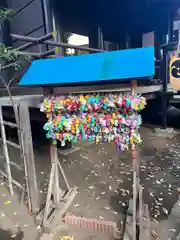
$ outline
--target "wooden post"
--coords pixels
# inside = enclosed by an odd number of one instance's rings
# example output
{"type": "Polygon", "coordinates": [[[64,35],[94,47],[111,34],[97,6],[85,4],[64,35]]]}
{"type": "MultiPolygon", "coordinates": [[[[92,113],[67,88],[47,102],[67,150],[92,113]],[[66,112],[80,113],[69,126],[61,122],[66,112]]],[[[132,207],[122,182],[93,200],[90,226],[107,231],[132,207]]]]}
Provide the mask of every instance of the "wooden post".
{"type": "Polygon", "coordinates": [[[136,240],[136,233],[137,217],[137,189],[138,191],[137,186],[137,169],[136,154],[136,150],[132,148],[132,157],[133,173],[133,215],[132,232],[132,240],[136,240]]]}
{"type": "Polygon", "coordinates": [[[138,86],[138,81],[136,80],[132,80],[131,87],[134,92],[136,92],[136,90],[138,86]]]}
{"type": "Polygon", "coordinates": [[[53,192],[54,202],[56,206],[58,206],[60,201],[60,193],[61,189],[60,191],[59,180],[58,164],[57,151],[57,147],[52,145],[52,143],[50,148],[51,154],[51,164],[54,164],[55,166],[54,174],[53,179],[54,177],[53,192]]]}
{"type": "Polygon", "coordinates": [[[25,173],[26,185],[28,194],[29,202],[29,211],[34,213],[38,211],[39,209],[39,193],[37,183],[35,167],[34,156],[32,141],[31,131],[30,118],[28,105],[24,102],[21,102],[19,106],[19,117],[20,121],[21,137],[23,152],[24,163],[25,173]]]}

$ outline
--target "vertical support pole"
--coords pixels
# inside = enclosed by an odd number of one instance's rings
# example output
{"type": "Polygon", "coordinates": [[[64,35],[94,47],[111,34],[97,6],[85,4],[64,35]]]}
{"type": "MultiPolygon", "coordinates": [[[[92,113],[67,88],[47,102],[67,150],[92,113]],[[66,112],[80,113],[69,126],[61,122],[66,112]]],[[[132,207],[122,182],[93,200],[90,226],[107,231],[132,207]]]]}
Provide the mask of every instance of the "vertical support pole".
{"type": "Polygon", "coordinates": [[[39,209],[39,193],[37,183],[35,167],[34,156],[32,141],[30,118],[28,105],[26,103],[22,102],[19,106],[19,115],[20,123],[21,135],[23,151],[24,165],[25,169],[25,173],[26,183],[29,201],[29,211],[34,213],[38,211],[39,209]]]}
{"type": "Polygon", "coordinates": [[[10,194],[12,197],[14,194],[14,193],[12,181],[12,176],[11,172],[10,161],[8,149],[6,139],[5,127],[4,125],[3,118],[2,107],[0,104],[0,121],[1,131],[3,143],[3,147],[4,155],[6,162],[6,169],[8,178],[8,182],[10,194]]]}
{"type": "Polygon", "coordinates": [[[139,183],[139,229],[140,231],[138,232],[141,232],[142,226],[143,212],[143,194],[142,187],[139,183]]]}
{"type": "Polygon", "coordinates": [[[90,30],[89,35],[89,47],[94,48],[104,49],[104,45],[103,36],[102,28],[100,26],[96,26],[90,30]]]}
{"type": "Polygon", "coordinates": [[[58,164],[57,151],[57,147],[51,144],[50,148],[51,154],[50,152],[51,156],[51,163],[55,165],[54,175],[53,179],[54,178],[53,190],[53,194],[55,205],[58,206],[59,204],[60,198],[60,194],[59,179],[58,164]]]}
{"type": "MultiPolygon", "coordinates": [[[[162,125],[163,129],[166,129],[167,127],[167,110],[168,106],[167,91],[168,77],[169,79],[168,70],[168,53],[166,49],[163,49],[163,59],[161,67],[162,68],[161,70],[163,87],[162,96],[162,125]]],[[[169,12],[168,21],[168,42],[169,44],[172,40],[173,36],[173,25],[172,14],[173,13],[169,12]]]]}
{"type": "Polygon", "coordinates": [[[169,79],[168,70],[168,55],[167,50],[165,47],[163,50],[163,59],[160,64],[161,64],[161,73],[160,73],[162,84],[162,89],[161,106],[162,123],[162,128],[165,129],[167,128],[167,112],[168,104],[167,93],[168,77],[169,79]]]}
{"type": "Polygon", "coordinates": [[[45,224],[48,219],[49,213],[50,215],[51,201],[51,197],[53,194],[53,198],[55,206],[58,207],[60,202],[60,200],[64,193],[64,191],[60,188],[59,183],[59,166],[60,164],[57,155],[57,147],[52,144],[50,146],[51,164],[51,169],[49,183],[47,196],[46,201],[43,224],[45,224]]]}
{"type": "Polygon", "coordinates": [[[56,169],[56,165],[55,160],[52,155],[54,150],[53,149],[54,146],[51,143],[50,147],[51,161],[51,169],[49,183],[47,196],[46,201],[45,209],[44,214],[43,224],[44,226],[46,222],[50,213],[51,201],[52,192],[53,192],[54,177],[56,169]]]}
{"type": "Polygon", "coordinates": [[[138,81],[136,80],[132,80],[131,85],[132,90],[135,92],[136,92],[138,85],[138,81]]]}
{"type": "Polygon", "coordinates": [[[132,48],[131,47],[131,39],[129,33],[127,31],[126,36],[126,49],[132,48]]]}
{"type": "Polygon", "coordinates": [[[162,125],[163,129],[166,129],[167,127],[167,111],[168,105],[167,96],[167,92],[168,76],[168,63],[167,65],[168,60],[167,55],[164,49],[163,51],[163,59],[161,67],[162,67],[162,77],[163,83],[162,100],[162,125]]]}
{"type": "Polygon", "coordinates": [[[136,159],[137,161],[136,157],[137,159],[136,153],[136,149],[134,147],[136,146],[132,146],[132,162],[133,168],[132,166],[133,170],[133,218],[132,229],[133,227],[132,232],[132,240],[136,240],[136,233],[137,217],[137,189],[138,191],[137,186],[137,164],[136,159]]]}

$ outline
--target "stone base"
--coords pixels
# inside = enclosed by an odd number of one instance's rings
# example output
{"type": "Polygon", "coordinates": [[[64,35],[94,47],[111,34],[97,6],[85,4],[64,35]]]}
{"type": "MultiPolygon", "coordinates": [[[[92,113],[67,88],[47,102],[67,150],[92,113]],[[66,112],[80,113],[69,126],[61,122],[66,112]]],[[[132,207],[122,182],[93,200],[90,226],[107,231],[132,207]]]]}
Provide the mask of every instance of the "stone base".
{"type": "Polygon", "coordinates": [[[165,129],[159,128],[155,128],[154,131],[157,135],[163,137],[171,139],[175,137],[177,134],[177,132],[173,130],[175,129],[171,128],[167,128],[165,129]]]}

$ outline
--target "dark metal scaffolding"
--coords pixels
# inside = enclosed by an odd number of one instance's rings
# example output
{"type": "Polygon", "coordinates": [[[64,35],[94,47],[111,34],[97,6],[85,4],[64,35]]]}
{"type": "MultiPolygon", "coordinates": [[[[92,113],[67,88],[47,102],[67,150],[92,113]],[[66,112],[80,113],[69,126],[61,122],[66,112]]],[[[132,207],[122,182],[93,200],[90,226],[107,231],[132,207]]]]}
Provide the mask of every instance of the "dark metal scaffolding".
{"type": "Polygon", "coordinates": [[[102,49],[98,49],[81,46],[74,45],[66,43],[58,42],[48,40],[51,39],[53,37],[53,33],[51,33],[38,38],[37,38],[25,36],[15,34],[11,34],[12,37],[18,40],[23,41],[27,41],[28,43],[23,45],[15,50],[18,50],[20,55],[28,54],[29,56],[41,58],[49,55],[54,54],[54,49],[50,50],[51,51],[46,51],[42,53],[38,53],[22,52],[20,51],[27,49],[27,48],[37,44],[43,44],[52,46],[57,47],[69,48],[79,50],[95,53],[105,51],[102,49]]]}
{"type": "MultiPolygon", "coordinates": [[[[13,34],[11,34],[12,38],[14,38],[17,40],[23,41],[27,42],[27,43],[15,49],[15,51],[17,51],[19,56],[28,56],[36,59],[43,58],[50,56],[55,54],[56,50],[57,47],[61,47],[65,49],[72,48],[70,49],[74,49],[78,51],[85,51],[91,53],[103,52],[105,50],[101,49],[91,48],[87,47],[74,45],[66,43],[59,42],[50,40],[51,39],[54,37],[54,33],[49,33],[45,35],[38,38],[25,36],[21,35],[13,34]],[[44,44],[47,46],[54,46],[55,48],[42,52],[36,53],[25,51],[23,51],[35,45],[42,45],[40,44],[44,44]]],[[[14,63],[10,63],[4,66],[1,66],[1,70],[4,70],[10,67],[14,67],[14,63]]]]}

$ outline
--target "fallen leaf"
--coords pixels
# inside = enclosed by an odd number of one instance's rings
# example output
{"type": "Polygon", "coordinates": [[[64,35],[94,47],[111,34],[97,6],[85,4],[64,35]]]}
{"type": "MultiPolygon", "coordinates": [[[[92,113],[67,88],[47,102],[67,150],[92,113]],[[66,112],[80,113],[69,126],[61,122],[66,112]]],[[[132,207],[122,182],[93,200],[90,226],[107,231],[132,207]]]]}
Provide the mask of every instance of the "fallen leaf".
{"type": "Polygon", "coordinates": [[[104,195],[106,194],[106,192],[102,192],[99,194],[104,195]]]}
{"type": "Polygon", "coordinates": [[[156,239],[158,236],[157,232],[154,231],[151,233],[154,238],[156,239]]]}
{"type": "Polygon", "coordinates": [[[113,212],[113,214],[117,215],[118,213],[117,212],[113,212]]]}
{"type": "Polygon", "coordinates": [[[105,207],[104,208],[104,209],[109,210],[111,208],[107,206],[105,207]]]}
{"type": "Polygon", "coordinates": [[[162,208],[164,213],[167,215],[168,215],[168,210],[167,209],[163,207],[164,208],[162,208]]]}
{"type": "Polygon", "coordinates": [[[80,154],[81,157],[85,159],[88,159],[88,156],[83,156],[85,155],[80,154]]]}
{"type": "Polygon", "coordinates": [[[8,205],[12,203],[10,202],[12,201],[8,200],[4,203],[4,205],[8,205]]]}
{"type": "Polygon", "coordinates": [[[10,236],[12,237],[10,238],[14,238],[18,235],[14,234],[10,236]]]}
{"type": "Polygon", "coordinates": [[[72,205],[76,208],[81,206],[79,204],[76,204],[72,205]]]}
{"type": "Polygon", "coordinates": [[[155,219],[153,217],[152,221],[158,224],[159,222],[155,219]]]}
{"type": "Polygon", "coordinates": [[[156,180],[156,182],[157,184],[161,184],[161,181],[156,180]]]}
{"type": "Polygon", "coordinates": [[[175,228],[171,228],[170,230],[169,228],[169,231],[174,232],[176,232],[176,229],[175,228]]]}
{"type": "Polygon", "coordinates": [[[39,230],[41,230],[41,226],[39,224],[36,229],[39,230]]]}

